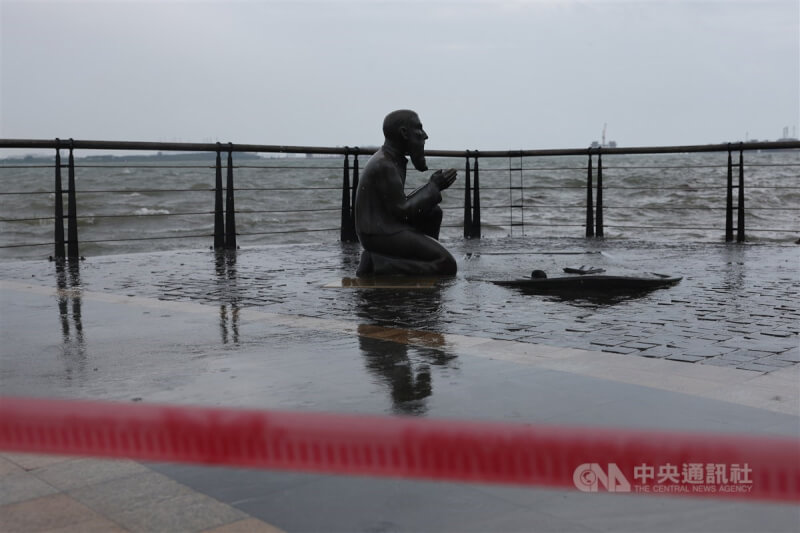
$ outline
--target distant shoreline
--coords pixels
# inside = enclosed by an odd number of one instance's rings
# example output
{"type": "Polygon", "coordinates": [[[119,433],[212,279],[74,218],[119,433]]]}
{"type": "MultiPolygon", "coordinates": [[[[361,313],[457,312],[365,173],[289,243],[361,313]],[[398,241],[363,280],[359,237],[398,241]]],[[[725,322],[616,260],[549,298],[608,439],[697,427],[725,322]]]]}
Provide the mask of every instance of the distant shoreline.
{"type": "MultiPolygon", "coordinates": [[[[94,162],[98,163],[107,162],[119,163],[132,162],[153,161],[166,162],[175,161],[173,162],[206,160],[214,162],[216,156],[216,152],[191,152],[163,153],[159,152],[155,154],[107,155],[96,155],[76,156],[75,159],[85,162],[94,162]]],[[[5,158],[0,158],[0,165],[7,164],[22,164],[51,163],[55,156],[39,155],[28,155],[5,158]]],[[[236,157],[237,162],[243,159],[248,160],[273,159],[271,157],[263,157],[257,154],[248,152],[237,152],[236,157]]]]}

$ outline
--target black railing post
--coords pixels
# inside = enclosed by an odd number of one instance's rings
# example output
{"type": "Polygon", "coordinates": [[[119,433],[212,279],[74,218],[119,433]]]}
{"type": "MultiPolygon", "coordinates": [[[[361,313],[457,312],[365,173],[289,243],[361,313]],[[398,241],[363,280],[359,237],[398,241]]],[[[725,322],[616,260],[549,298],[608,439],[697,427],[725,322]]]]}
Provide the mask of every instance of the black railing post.
{"type": "Polygon", "coordinates": [[[512,178],[511,157],[512,157],[509,151],[508,160],[508,189],[509,199],[508,203],[509,211],[509,235],[513,236],[514,227],[513,216],[513,211],[514,207],[513,200],[513,187],[512,178]]]}
{"type": "Polygon", "coordinates": [[[341,209],[340,232],[340,241],[345,242],[349,242],[350,240],[349,228],[350,222],[350,187],[349,164],[349,155],[348,148],[345,146],[345,151],[343,164],[342,187],[341,209]]]}
{"type": "Polygon", "coordinates": [[[226,231],[225,236],[225,249],[230,249],[235,250],[237,246],[235,219],[234,184],[233,181],[233,167],[232,146],[230,142],[229,145],[227,168],[226,199],[225,206],[225,227],[226,231]]]}
{"type": "Polygon", "coordinates": [[[603,191],[602,168],[602,155],[598,150],[597,177],[597,192],[596,196],[597,200],[595,218],[595,234],[597,238],[604,238],[603,206],[603,191]]]}
{"type": "Polygon", "coordinates": [[[727,183],[726,206],[725,238],[725,242],[729,242],[733,241],[733,174],[732,155],[729,142],[727,165],[727,183]]]}
{"type": "Polygon", "coordinates": [[[520,207],[521,223],[522,233],[525,237],[524,218],[524,179],[523,160],[523,156],[520,150],[519,160],[520,168],[519,166],[520,178],[520,207]]]}
{"type": "Polygon", "coordinates": [[[70,139],[68,170],[68,224],[67,253],[69,258],[79,258],[79,252],[77,220],[76,192],[75,177],[74,148],[72,139],[70,139]]]}
{"type": "Polygon", "coordinates": [[[473,170],[474,177],[473,188],[473,202],[472,225],[472,230],[471,234],[472,238],[481,238],[481,223],[480,200],[479,166],[478,158],[479,152],[475,151],[473,170]]]}
{"type": "Polygon", "coordinates": [[[358,242],[358,237],[355,228],[355,209],[359,180],[358,147],[354,147],[354,150],[352,182],[351,207],[350,213],[353,238],[353,242],[358,242]]]}
{"type": "Polygon", "coordinates": [[[349,148],[345,147],[345,156],[343,166],[342,197],[340,235],[340,241],[345,242],[357,242],[357,237],[355,233],[354,216],[354,211],[351,205],[350,172],[349,155],[349,148]]]}
{"type": "Polygon", "coordinates": [[[215,215],[214,232],[214,248],[219,249],[223,248],[225,239],[224,230],[224,220],[222,194],[222,182],[221,155],[219,147],[219,143],[217,143],[216,159],[215,166],[215,202],[214,211],[215,215]]]}
{"type": "Polygon", "coordinates": [[[63,260],[65,256],[64,225],[63,206],[62,179],[61,174],[60,140],[56,139],[55,176],[55,187],[54,240],[55,244],[54,251],[54,260],[63,260]]]}
{"type": "Polygon", "coordinates": [[[358,188],[359,178],[358,147],[354,147],[353,172],[352,178],[351,213],[351,217],[355,223],[355,211],[356,197],[358,188]]]}
{"type": "Polygon", "coordinates": [[[469,150],[466,151],[465,176],[464,209],[463,232],[463,236],[467,239],[471,238],[472,226],[472,210],[470,176],[470,171],[469,150]]]}
{"type": "Polygon", "coordinates": [[[593,198],[593,177],[592,156],[590,151],[589,153],[588,162],[587,185],[586,213],[585,234],[586,237],[594,237],[594,221],[593,198]]]}
{"type": "Polygon", "coordinates": [[[737,242],[740,243],[745,241],[745,203],[744,180],[743,149],[740,146],[739,163],[739,179],[737,225],[737,242]]]}

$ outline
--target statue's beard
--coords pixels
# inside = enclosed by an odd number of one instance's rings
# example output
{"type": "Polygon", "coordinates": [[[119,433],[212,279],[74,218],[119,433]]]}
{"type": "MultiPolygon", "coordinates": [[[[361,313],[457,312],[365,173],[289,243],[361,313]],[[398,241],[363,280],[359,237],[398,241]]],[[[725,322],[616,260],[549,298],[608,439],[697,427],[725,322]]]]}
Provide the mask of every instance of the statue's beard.
{"type": "Polygon", "coordinates": [[[421,172],[423,171],[427,171],[428,169],[424,153],[424,151],[420,150],[410,154],[410,158],[413,165],[415,169],[421,172]]]}

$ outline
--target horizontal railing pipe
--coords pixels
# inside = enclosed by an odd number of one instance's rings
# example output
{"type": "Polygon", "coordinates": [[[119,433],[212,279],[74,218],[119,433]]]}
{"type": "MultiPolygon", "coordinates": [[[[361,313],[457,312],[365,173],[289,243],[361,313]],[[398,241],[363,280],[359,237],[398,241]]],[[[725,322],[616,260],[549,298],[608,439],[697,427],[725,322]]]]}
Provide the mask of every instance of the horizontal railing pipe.
{"type": "MultiPolygon", "coordinates": [[[[138,151],[206,152],[215,153],[220,146],[216,143],[160,142],[89,140],[62,141],[51,139],[0,139],[0,149],[67,149],[71,147],[75,149],[138,151]]],[[[481,151],[480,158],[491,158],[587,155],[600,153],[608,155],[655,154],[716,152],[727,152],[730,146],[727,142],[715,144],[636,147],[549,149],[525,150],[481,151]]],[[[247,144],[232,143],[225,146],[226,150],[237,152],[301,154],[335,155],[372,155],[378,147],[360,148],[247,144]]],[[[735,143],[735,149],[748,151],[753,150],[800,149],[800,141],[767,141],[735,143]]],[[[426,150],[426,155],[433,157],[467,157],[469,150],[426,150]]]]}

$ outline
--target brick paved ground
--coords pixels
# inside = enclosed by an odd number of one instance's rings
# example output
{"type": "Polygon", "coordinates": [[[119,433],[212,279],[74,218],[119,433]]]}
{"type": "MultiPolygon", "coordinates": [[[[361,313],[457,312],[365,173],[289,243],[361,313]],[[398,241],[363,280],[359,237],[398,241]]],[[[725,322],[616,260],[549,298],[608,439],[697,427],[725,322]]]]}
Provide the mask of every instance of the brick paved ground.
{"type": "Polygon", "coordinates": [[[287,314],[344,318],[351,317],[377,325],[465,334],[739,368],[767,372],[800,363],[798,336],[800,329],[800,247],[794,245],[665,243],[571,239],[506,238],[446,242],[460,265],[457,278],[438,282],[430,289],[389,289],[371,290],[323,287],[353,275],[360,251],[359,245],[332,243],[249,248],[221,257],[210,251],[182,251],[89,258],[81,263],[79,271],[57,274],[55,264],[44,261],[0,263],[1,279],[33,280],[42,285],[82,286],[86,289],[220,305],[220,328],[224,338],[236,331],[237,309],[249,307],[287,314]],[[492,279],[511,279],[528,275],[534,267],[556,275],[564,266],[600,265],[610,273],[665,272],[685,278],[676,286],[632,297],[599,300],[528,295],[487,282],[492,279]]]}

